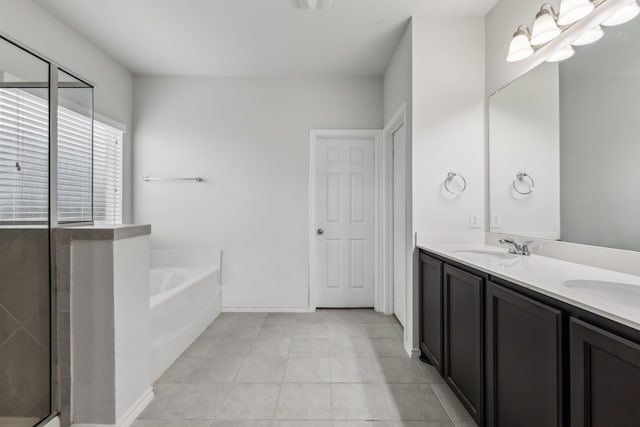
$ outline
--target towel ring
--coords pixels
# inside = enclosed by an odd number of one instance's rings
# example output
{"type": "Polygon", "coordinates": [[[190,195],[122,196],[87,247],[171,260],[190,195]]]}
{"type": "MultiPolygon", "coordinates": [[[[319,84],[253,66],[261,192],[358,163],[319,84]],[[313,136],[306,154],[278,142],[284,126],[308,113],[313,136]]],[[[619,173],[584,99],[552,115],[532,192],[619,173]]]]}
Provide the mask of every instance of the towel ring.
{"type": "Polygon", "coordinates": [[[444,182],[444,186],[446,191],[453,195],[458,195],[462,194],[465,190],[467,185],[466,179],[461,175],[454,172],[449,172],[444,182]],[[463,185],[461,189],[458,191],[452,191],[448,186],[448,185],[455,177],[459,177],[462,181],[463,185]]]}
{"type": "Polygon", "coordinates": [[[516,192],[522,195],[528,195],[532,193],[534,189],[535,184],[534,180],[531,175],[523,172],[516,172],[516,179],[513,180],[512,185],[516,192]],[[528,182],[527,182],[529,189],[528,191],[522,191],[517,188],[516,181],[525,182],[525,179],[528,179],[528,182]]]}

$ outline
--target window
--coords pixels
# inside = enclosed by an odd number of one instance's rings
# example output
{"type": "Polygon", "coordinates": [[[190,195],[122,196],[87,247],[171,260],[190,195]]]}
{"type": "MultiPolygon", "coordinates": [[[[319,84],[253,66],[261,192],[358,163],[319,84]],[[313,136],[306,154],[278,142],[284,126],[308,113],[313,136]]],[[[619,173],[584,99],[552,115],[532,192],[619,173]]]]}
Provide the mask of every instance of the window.
{"type": "Polygon", "coordinates": [[[95,223],[112,224],[120,224],[122,220],[122,170],[123,148],[123,131],[98,121],[94,121],[94,149],[93,162],[94,168],[93,185],[94,209],[93,214],[95,223]]]}
{"type": "Polygon", "coordinates": [[[0,92],[0,223],[36,223],[48,221],[49,196],[48,191],[49,149],[48,145],[49,131],[47,89],[38,89],[20,90],[2,88],[0,92]]]}
{"type": "MultiPolygon", "coordinates": [[[[123,131],[100,121],[94,120],[92,129],[90,116],[75,111],[71,105],[58,108],[58,217],[60,222],[83,222],[92,220],[97,223],[116,224],[122,222],[122,181],[123,131]],[[90,142],[93,131],[93,148],[90,142]]],[[[31,89],[0,88],[0,223],[43,223],[48,221],[49,141],[48,105],[47,90],[31,89]]]]}

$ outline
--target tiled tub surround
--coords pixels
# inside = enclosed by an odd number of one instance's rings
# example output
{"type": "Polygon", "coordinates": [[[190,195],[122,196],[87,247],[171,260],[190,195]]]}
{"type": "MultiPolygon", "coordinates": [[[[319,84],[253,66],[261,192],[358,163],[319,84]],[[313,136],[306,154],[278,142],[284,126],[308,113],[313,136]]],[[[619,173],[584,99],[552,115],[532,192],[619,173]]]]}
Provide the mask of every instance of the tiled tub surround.
{"type": "MultiPolygon", "coordinates": [[[[112,281],[106,298],[100,300],[100,305],[113,307],[114,302],[113,281],[114,248],[137,238],[147,238],[151,231],[150,225],[123,225],[121,226],[88,226],[59,228],[55,230],[55,271],[57,318],[57,385],[61,426],[68,427],[75,421],[74,414],[82,413],[86,408],[78,407],[72,408],[72,395],[74,391],[72,385],[72,320],[74,314],[73,309],[83,306],[72,303],[79,295],[72,293],[73,253],[85,257],[93,242],[106,249],[106,256],[87,261],[111,270],[110,277],[112,281]]],[[[115,402],[113,397],[106,399],[97,407],[112,414],[104,415],[110,420],[104,424],[115,424],[115,402]]],[[[148,271],[149,265],[148,244],[142,244],[142,248],[146,247],[146,253],[132,259],[135,263],[139,263],[147,273],[144,278],[147,284],[146,292],[148,293],[148,271]]],[[[100,341],[113,343],[113,334],[109,334],[100,341]]],[[[83,279],[92,284],[91,273],[83,279]]],[[[112,347],[111,364],[115,365],[112,347]]],[[[85,389],[83,393],[90,397],[90,391],[85,389]]],[[[113,319],[110,320],[111,328],[115,327],[113,319]]],[[[95,326],[104,326],[102,321],[95,326]]],[[[104,279],[96,275],[95,279],[104,279]]],[[[77,332],[73,339],[77,339],[77,332]]]]}
{"type": "Polygon", "coordinates": [[[430,366],[407,357],[402,342],[403,329],[393,316],[385,316],[369,310],[319,310],[313,313],[222,313],[159,380],[154,387],[156,398],[135,422],[134,427],[179,426],[279,426],[340,427],[345,426],[414,427],[466,427],[475,425],[436,371],[430,366]]]}
{"type": "Polygon", "coordinates": [[[50,354],[49,349],[50,319],[49,252],[49,230],[45,227],[30,229],[0,229],[0,303],[0,426],[9,425],[32,425],[40,419],[48,415],[50,404],[50,354]]]}
{"type": "MultiPolygon", "coordinates": [[[[516,284],[630,327],[640,331],[640,277],[633,275],[538,255],[518,256],[514,259],[506,259],[469,257],[455,251],[472,250],[506,251],[505,248],[476,242],[470,243],[431,243],[418,240],[418,247],[516,284]],[[576,287],[565,286],[564,282],[570,280],[585,280],[626,284],[638,287],[638,293],[627,295],[626,303],[609,299],[602,292],[606,292],[606,284],[602,285],[601,292],[576,287]]],[[[612,289],[612,295],[620,291],[612,289]]]]}

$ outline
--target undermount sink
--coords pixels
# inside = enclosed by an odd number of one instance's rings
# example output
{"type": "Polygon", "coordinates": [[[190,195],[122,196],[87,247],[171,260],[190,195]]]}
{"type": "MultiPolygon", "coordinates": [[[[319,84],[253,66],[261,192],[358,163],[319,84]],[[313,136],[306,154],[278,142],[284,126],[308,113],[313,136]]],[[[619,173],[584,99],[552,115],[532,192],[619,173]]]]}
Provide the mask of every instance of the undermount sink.
{"type": "Polygon", "coordinates": [[[568,288],[579,290],[593,296],[619,304],[634,307],[640,307],[640,285],[636,285],[617,282],[590,280],[568,280],[564,282],[564,286],[568,288]]]}
{"type": "Polygon", "coordinates": [[[463,256],[480,259],[496,259],[505,260],[518,259],[517,255],[505,252],[495,251],[490,250],[472,249],[467,250],[456,250],[452,252],[454,253],[463,256]]]}

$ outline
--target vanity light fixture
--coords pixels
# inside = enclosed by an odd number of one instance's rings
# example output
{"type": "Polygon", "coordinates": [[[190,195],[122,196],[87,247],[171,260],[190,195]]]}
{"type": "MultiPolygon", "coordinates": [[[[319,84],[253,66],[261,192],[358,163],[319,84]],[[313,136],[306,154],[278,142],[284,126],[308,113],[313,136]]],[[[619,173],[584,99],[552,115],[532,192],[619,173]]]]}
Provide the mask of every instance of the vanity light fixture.
{"type": "Polygon", "coordinates": [[[546,59],[546,62],[557,62],[562,61],[569,58],[573,56],[575,52],[571,45],[569,45],[558,51],[553,54],[546,59]]]}
{"type": "Polygon", "coordinates": [[[530,43],[530,33],[528,27],[525,25],[521,25],[514,34],[510,45],[508,55],[506,59],[509,62],[516,62],[524,59],[532,55],[535,52],[530,43]]]}
{"type": "Polygon", "coordinates": [[[316,10],[327,9],[332,6],[333,0],[291,0],[293,7],[297,9],[316,10]]]}
{"type": "Polygon", "coordinates": [[[637,3],[636,0],[632,0],[631,2],[623,7],[613,15],[613,16],[602,23],[603,26],[615,26],[623,24],[631,20],[637,16],[640,12],[640,7],[637,3]]]}
{"type": "Polygon", "coordinates": [[[593,11],[595,7],[590,0],[561,0],[557,22],[558,25],[562,26],[566,26],[574,23],[585,17],[593,11]]]}
{"type": "Polygon", "coordinates": [[[556,22],[556,15],[553,7],[549,4],[544,4],[536,15],[536,17],[532,29],[530,43],[535,46],[544,44],[554,39],[562,33],[556,22]]]}
{"type": "Polygon", "coordinates": [[[595,42],[603,37],[604,33],[600,25],[596,26],[596,27],[580,36],[580,37],[571,43],[574,46],[582,46],[590,44],[595,42]]]}

